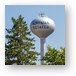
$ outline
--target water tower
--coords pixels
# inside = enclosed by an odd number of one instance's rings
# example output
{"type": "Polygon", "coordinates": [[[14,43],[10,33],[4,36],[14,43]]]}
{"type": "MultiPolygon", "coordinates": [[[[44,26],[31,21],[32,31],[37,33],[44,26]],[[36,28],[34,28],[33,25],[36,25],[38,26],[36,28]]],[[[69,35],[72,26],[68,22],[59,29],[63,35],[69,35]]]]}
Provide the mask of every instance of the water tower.
{"type": "MultiPolygon", "coordinates": [[[[39,16],[31,22],[30,26],[31,30],[34,34],[40,38],[40,45],[41,43],[40,47],[41,49],[40,52],[41,50],[40,56],[41,54],[41,59],[43,58],[44,56],[44,48],[45,40],[49,35],[53,33],[55,28],[55,24],[53,20],[48,17],[43,13],[39,14],[39,16]]],[[[42,65],[44,61],[42,60],[41,61],[41,63],[42,65]]]]}

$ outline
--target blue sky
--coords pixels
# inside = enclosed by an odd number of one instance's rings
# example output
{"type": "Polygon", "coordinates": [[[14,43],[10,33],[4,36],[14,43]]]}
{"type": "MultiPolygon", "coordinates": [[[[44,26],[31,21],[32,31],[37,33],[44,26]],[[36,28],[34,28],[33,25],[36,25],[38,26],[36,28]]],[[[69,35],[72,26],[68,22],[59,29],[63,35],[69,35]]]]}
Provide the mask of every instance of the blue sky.
{"type": "MultiPolygon", "coordinates": [[[[46,39],[46,47],[48,45],[52,45],[50,46],[54,47],[58,49],[62,46],[63,47],[65,47],[65,9],[64,5],[6,5],[5,8],[5,20],[6,28],[12,28],[13,24],[12,25],[11,17],[19,18],[17,17],[21,14],[24,18],[24,19],[27,23],[29,29],[30,31],[30,24],[33,19],[37,18],[38,14],[40,13],[44,13],[49,17],[55,21],[55,27],[56,25],[55,30],[50,36],[49,35],[46,39]]],[[[36,42],[35,43],[36,49],[39,53],[40,51],[40,40],[37,36],[32,33],[32,37],[35,37],[36,42]]]]}

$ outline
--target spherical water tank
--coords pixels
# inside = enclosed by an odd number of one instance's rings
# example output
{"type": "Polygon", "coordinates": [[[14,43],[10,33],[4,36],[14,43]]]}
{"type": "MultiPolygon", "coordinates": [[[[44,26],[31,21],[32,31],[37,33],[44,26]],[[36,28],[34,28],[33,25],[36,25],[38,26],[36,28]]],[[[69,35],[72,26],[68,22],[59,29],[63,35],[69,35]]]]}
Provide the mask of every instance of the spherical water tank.
{"type": "Polygon", "coordinates": [[[52,34],[55,28],[55,24],[53,20],[46,16],[46,15],[42,13],[38,16],[39,17],[35,19],[31,22],[30,27],[32,32],[40,38],[45,38],[51,34],[52,34]]]}

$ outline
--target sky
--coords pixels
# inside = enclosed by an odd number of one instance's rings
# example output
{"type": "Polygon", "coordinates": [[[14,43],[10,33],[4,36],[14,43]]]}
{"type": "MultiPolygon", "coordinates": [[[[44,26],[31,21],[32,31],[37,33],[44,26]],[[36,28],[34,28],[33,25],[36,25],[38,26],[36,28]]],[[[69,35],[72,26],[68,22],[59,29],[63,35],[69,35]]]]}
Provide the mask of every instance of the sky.
{"type": "MultiPolygon", "coordinates": [[[[46,46],[47,47],[49,45],[57,49],[59,49],[61,47],[65,47],[65,6],[63,5],[6,5],[5,8],[5,24],[6,28],[12,28],[13,24],[12,25],[11,17],[13,17],[17,19],[19,15],[22,15],[24,17],[24,21],[28,22],[27,23],[27,25],[30,31],[30,25],[31,21],[38,17],[38,14],[41,13],[45,13],[47,16],[55,21],[55,31],[50,35],[46,38],[45,48],[47,52],[46,46]]],[[[34,49],[38,52],[40,52],[40,40],[37,36],[32,33],[32,37],[35,37],[36,42],[35,40],[35,45],[36,49],[34,49]]]]}

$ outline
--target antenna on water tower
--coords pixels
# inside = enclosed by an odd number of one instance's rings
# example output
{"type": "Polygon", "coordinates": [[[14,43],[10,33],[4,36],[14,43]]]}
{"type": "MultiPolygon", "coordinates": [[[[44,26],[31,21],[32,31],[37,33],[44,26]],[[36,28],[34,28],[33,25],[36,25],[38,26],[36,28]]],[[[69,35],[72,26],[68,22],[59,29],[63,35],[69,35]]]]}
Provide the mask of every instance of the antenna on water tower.
{"type": "Polygon", "coordinates": [[[55,28],[55,24],[53,20],[48,17],[43,13],[40,13],[38,17],[39,18],[34,19],[31,23],[30,26],[31,30],[34,34],[40,38],[40,44],[41,44],[40,48],[41,54],[40,52],[41,58],[41,64],[43,64],[45,62],[42,60],[44,56],[44,48],[45,40],[49,35],[53,33],[55,28]]]}

